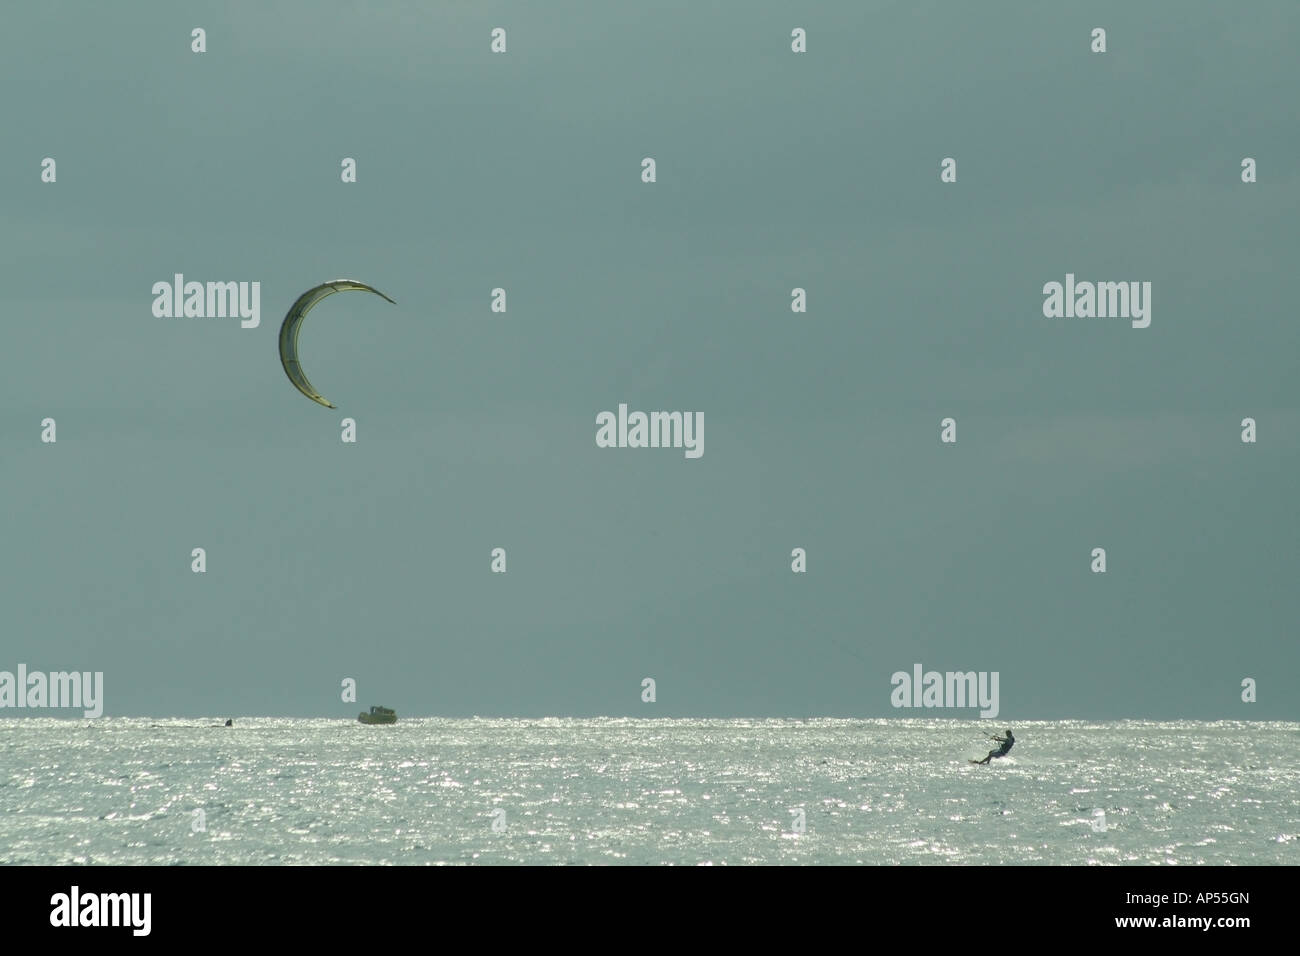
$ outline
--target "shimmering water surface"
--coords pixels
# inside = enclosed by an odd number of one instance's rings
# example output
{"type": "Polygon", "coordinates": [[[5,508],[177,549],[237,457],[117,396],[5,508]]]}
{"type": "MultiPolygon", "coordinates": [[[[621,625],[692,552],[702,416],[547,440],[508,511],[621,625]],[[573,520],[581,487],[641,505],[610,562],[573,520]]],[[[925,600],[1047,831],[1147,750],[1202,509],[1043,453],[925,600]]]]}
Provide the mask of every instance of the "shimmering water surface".
{"type": "Polygon", "coordinates": [[[967,763],[988,750],[980,735],[998,728],[970,721],[858,720],[405,719],[387,728],[329,719],[240,719],[228,730],[217,720],[108,718],[84,721],[39,718],[0,720],[0,862],[11,864],[440,864],[444,863],[691,864],[819,863],[1300,864],[1300,724],[1215,722],[1013,722],[1017,743],[1011,755],[986,767],[967,763]],[[806,832],[796,833],[797,810],[803,810],[806,832]]]}

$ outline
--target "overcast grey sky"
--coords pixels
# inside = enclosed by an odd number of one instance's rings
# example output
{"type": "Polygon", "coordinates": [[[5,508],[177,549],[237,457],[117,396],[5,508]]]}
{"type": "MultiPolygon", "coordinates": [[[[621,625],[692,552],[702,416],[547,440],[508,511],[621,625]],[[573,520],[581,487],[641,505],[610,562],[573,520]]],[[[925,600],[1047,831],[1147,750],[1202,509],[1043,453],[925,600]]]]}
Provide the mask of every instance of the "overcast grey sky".
{"type": "Polygon", "coordinates": [[[396,3],[24,4],[7,12],[0,63],[7,104],[0,168],[5,349],[1,350],[0,669],[103,670],[107,715],[335,715],[383,702],[408,715],[972,716],[890,708],[890,674],[912,669],[999,671],[1002,718],[1290,718],[1297,714],[1297,314],[1297,5],[1199,2],[975,5],[960,3],[396,3]],[[704,413],[705,454],[595,447],[595,415],[619,406],[704,413]],[[261,326],[243,330],[236,319],[154,318],[150,287],[180,271],[191,281],[261,281],[261,326]],[[1153,323],[1043,317],[1043,284],[1065,278],[1151,281],[1153,323]],[[301,291],[336,276],[372,283],[399,303],[351,292],[323,301],[303,327],[303,366],[337,412],[296,394],[280,367],[275,340],[284,311],[301,291]],[[1241,678],[1259,680],[1259,703],[1240,703],[1241,678]],[[489,573],[491,548],[507,548],[508,573],[489,573]],[[957,445],[938,442],[943,417],[958,420],[957,445]],[[342,157],[358,160],[358,183],[339,182],[342,157]],[[339,700],[343,677],[359,681],[358,705],[339,700]],[[489,52],[491,28],[507,29],[508,53],[489,52]],[[1240,182],[1242,157],[1258,160],[1258,184],[1240,182]],[[344,415],[359,423],[355,446],[338,440],[344,415]],[[1108,573],[1089,572],[1092,548],[1107,548],[1108,573]],[[1108,53],[1089,52],[1091,28],[1106,28],[1108,53]],[[793,287],[807,288],[808,314],[790,312],[793,287]],[[942,158],[957,158],[958,182],[939,182],[942,158]],[[808,549],[808,573],[790,572],[793,547],[808,549]],[[792,28],[807,29],[808,53],[790,52],[792,28]],[[192,548],[207,548],[208,572],[190,572],[192,548]],[[1245,416],[1258,420],[1258,444],[1240,442],[1245,416]],[[44,417],[57,419],[58,443],[40,443],[44,417]],[[508,313],[488,311],[496,286],[507,289],[508,313]],[[207,30],[207,53],[191,53],[191,28],[207,30]],[[645,156],[656,158],[658,182],[639,181],[645,156]],[[657,704],[640,702],[645,676],[657,680],[657,704]],[[39,181],[45,156],[57,160],[57,183],[39,181]]]}

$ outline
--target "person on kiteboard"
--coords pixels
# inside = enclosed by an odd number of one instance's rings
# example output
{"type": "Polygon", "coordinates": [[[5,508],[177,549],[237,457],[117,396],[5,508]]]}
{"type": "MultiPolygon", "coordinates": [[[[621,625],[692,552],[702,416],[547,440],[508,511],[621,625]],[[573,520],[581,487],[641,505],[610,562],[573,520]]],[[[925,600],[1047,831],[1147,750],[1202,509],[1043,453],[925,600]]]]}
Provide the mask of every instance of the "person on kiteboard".
{"type": "Polygon", "coordinates": [[[994,736],[990,738],[1000,743],[999,748],[990,752],[983,760],[971,762],[983,765],[989,763],[991,759],[1006,756],[1016,740],[1015,739],[1010,729],[1006,729],[1004,737],[994,736]]]}

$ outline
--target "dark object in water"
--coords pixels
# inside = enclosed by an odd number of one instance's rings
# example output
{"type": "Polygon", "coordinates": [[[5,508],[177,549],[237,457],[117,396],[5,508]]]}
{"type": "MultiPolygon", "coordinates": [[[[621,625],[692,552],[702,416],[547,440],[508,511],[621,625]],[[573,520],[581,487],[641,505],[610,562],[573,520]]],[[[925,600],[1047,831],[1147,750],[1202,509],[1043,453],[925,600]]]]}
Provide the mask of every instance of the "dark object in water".
{"type": "Polygon", "coordinates": [[[232,727],[233,725],[233,720],[231,719],[227,719],[224,726],[227,727],[232,727]]]}
{"type": "Polygon", "coordinates": [[[369,713],[364,713],[359,714],[358,719],[362,724],[394,724],[398,720],[394,710],[381,706],[372,706],[369,713]]]}

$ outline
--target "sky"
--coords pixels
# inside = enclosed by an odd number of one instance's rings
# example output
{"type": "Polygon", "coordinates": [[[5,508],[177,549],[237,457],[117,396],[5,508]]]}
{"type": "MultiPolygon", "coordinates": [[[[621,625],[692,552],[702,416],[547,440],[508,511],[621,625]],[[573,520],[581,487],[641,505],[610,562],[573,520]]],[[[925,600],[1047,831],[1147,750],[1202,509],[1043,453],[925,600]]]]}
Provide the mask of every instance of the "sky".
{"type": "Polygon", "coordinates": [[[998,672],[1002,719],[1300,719],[1295,476],[1300,465],[1295,274],[1300,177],[1294,2],[1144,4],[736,3],[171,3],[25,5],[8,12],[0,46],[0,80],[10,93],[0,157],[3,348],[0,352],[0,670],[103,671],[105,715],[338,716],[381,702],[408,716],[976,717],[976,711],[893,708],[891,674],[925,670],[998,672]],[[596,447],[596,415],[619,407],[702,413],[705,451],[596,447]],[[260,281],[261,320],[155,317],[151,286],[178,273],[193,281],[260,281]],[[1043,316],[1044,283],[1080,280],[1151,282],[1151,323],[1043,316]],[[276,337],[286,309],[308,287],[341,276],[372,284],[398,303],[351,291],[321,302],[302,328],[302,364],[334,412],[296,393],[280,366],[276,337]],[[792,29],[807,30],[807,53],[791,52],[792,29]],[[1258,182],[1242,183],[1242,158],[1257,161],[1258,182]],[[791,289],[806,289],[807,313],[791,311],[791,289]],[[491,572],[492,549],[506,549],[506,574],[491,572]],[[343,158],[357,160],[357,182],[341,182],[343,158]],[[1241,442],[1244,417],[1257,420],[1258,441],[1241,442]],[[939,441],[945,417],[957,421],[957,442],[939,441]],[[1106,53],[1091,52],[1093,28],[1106,29],[1106,53]],[[191,52],[193,28],[206,30],[206,53],[191,52]],[[344,417],[356,421],[357,442],[340,441],[344,417]],[[44,418],[56,419],[57,442],[41,442],[44,418]],[[806,573],[792,572],[792,549],[806,549],[806,573]]]}

